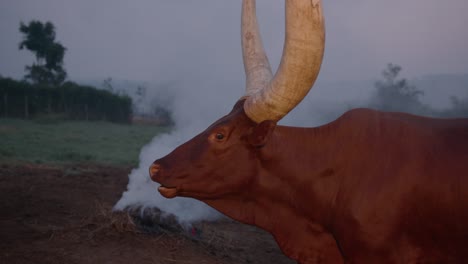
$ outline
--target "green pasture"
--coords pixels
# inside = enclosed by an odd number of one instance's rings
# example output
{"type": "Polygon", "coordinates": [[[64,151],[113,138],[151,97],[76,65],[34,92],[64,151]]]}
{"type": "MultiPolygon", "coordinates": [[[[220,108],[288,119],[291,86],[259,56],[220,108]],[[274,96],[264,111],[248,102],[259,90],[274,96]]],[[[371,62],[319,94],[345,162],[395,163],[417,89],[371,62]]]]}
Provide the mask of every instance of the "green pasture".
{"type": "Polygon", "coordinates": [[[0,119],[0,163],[20,163],[20,162],[53,164],[86,163],[103,164],[125,166],[133,166],[137,164],[140,149],[158,134],[169,131],[169,128],[150,125],[128,125],[105,122],[99,122],[40,120],[0,119]]]}

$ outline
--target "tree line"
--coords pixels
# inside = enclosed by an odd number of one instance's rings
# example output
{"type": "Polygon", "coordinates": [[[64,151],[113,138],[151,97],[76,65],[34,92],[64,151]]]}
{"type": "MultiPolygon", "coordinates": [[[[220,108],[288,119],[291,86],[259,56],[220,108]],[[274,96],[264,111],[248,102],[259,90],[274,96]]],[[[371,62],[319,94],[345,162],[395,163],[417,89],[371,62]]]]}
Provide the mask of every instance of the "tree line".
{"type": "Polygon", "coordinates": [[[71,82],[66,82],[58,86],[33,84],[23,81],[19,81],[8,78],[0,78],[0,116],[11,118],[32,118],[41,115],[48,115],[52,114],[59,115],[64,119],[81,120],[101,120],[127,123],[131,121],[132,109],[132,100],[127,96],[117,95],[105,90],[100,90],[90,86],[81,85],[71,82]]]}

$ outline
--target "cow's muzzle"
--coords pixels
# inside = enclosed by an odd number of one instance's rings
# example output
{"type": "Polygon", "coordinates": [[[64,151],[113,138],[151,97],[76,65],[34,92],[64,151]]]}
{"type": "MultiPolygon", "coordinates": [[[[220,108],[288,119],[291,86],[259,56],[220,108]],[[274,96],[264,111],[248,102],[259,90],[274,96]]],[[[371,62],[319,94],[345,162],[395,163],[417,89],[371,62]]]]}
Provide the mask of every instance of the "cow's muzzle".
{"type": "Polygon", "coordinates": [[[149,171],[150,177],[152,180],[161,184],[158,188],[159,193],[166,198],[172,198],[176,197],[178,193],[178,189],[174,187],[172,187],[164,186],[162,182],[162,177],[161,175],[162,167],[159,163],[154,163],[150,166],[149,171]]]}
{"type": "Polygon", "coordinates": [[[158,182],[158,177],[160,173],[161,169],[161,165],[154,163],[150,166],[149,171],[150,177],[153,181],[158,182]]]}

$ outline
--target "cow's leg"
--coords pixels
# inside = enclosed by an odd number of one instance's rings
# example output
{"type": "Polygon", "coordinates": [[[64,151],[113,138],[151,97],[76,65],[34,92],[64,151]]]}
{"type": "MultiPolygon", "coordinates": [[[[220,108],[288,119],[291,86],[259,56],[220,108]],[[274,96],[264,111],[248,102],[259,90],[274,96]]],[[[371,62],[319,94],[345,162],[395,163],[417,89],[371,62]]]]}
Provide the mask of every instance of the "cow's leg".
{"type": "Polygon", "coordinates": [[[309,234],[311,233],[303,232],[308,234],[306,234],[290,237],[288,241],[282,241],[279,237],[277,240],[280,247],[286,255],[295,260],[300,264],[344,264],[345,262],[343,257],[334,238],[330,233],[324,232],[309,234]]]}

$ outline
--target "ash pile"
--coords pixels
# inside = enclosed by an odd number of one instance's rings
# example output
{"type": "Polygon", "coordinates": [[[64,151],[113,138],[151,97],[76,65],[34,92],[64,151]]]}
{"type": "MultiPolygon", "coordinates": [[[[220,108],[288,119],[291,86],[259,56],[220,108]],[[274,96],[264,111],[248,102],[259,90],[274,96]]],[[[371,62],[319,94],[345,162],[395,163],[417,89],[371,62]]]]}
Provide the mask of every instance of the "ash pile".
{"type": "Polygon", "coordinates": [[[215,221],[203,221],[191,223],[179,223],[174,215],[168,214],[156,208],[135,208],[127,211],[139,231],[157,237],[164,235],[186,239],[198,245],[211,254],[230,263],[275,263],[282,264],[296,263],[285,256],[284,256],[272,236],[268,233],[258,228],[240,223],[225,217],[215,221]]]}

